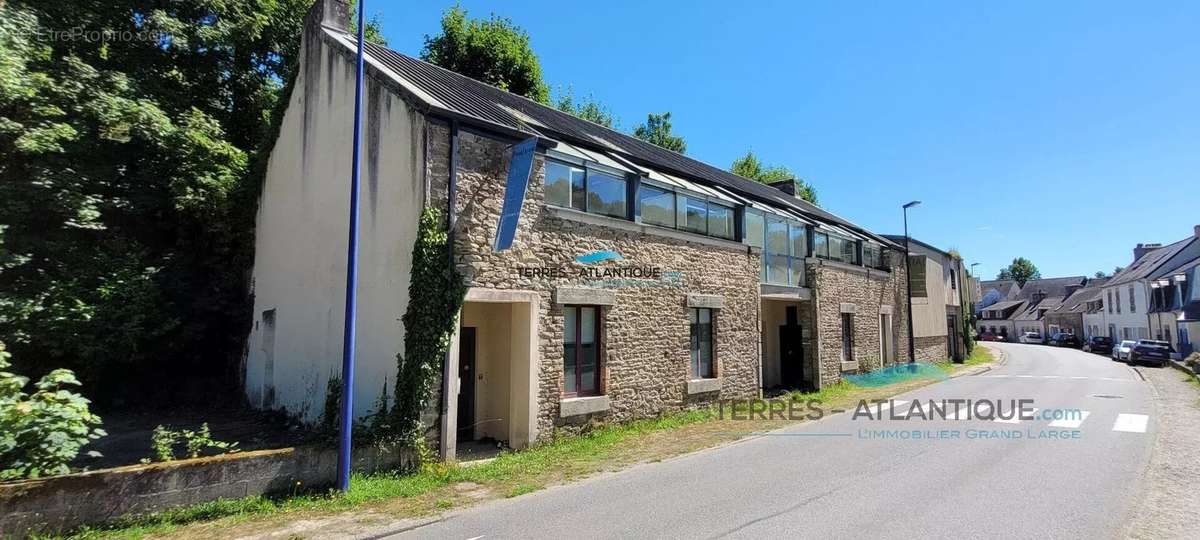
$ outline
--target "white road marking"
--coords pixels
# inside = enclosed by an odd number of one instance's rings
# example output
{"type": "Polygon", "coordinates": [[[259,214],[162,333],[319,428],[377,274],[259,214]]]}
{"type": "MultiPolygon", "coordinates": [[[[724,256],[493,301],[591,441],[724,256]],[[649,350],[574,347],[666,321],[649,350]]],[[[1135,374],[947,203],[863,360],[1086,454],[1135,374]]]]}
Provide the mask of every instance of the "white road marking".
{"type": "MultiPolygon", "coordinates": [[[[1022,410],[1018,409],[1013,412],[1013,417],[1009,419],[1004,419],[997,417],[992,421],[996,422],[1012,424],[1019,424],[1022,420],[1021,416],[1022,414],[1022,410]]],[[[1028,413],[1036,419],[1036,412],[1040,409],[1034,408],[1028,413]]]]}
{"type": "Polygon", "coordinates": [[[1120,413],[1112,427],[1112,431],[1128,432],[1135,433],[1145,433],[1147,429],[1148,419],[1148,415],[1120,413]]]}
{"type": "Polygon", "coordinates": [[[1049,424],[1049,427],[1056,428],[1078,429],[1090,414],[1090,411],[1080,411],[1080,414],[1078,418],[1066,418],[1055,420],[1049,424]]]}
{"type": "Polygon", "coordinates": [[[978,375],[974,378],[1029,378],[1052,379],[1060,379],[1067,378],[1083,380],[1097,380],[1123,382],[1138,382],[1137,380],[1129,378],[1095,377],[1069,377],[1050,375],[1044,375],[1040,376],[1034,375],[978,375]]]}

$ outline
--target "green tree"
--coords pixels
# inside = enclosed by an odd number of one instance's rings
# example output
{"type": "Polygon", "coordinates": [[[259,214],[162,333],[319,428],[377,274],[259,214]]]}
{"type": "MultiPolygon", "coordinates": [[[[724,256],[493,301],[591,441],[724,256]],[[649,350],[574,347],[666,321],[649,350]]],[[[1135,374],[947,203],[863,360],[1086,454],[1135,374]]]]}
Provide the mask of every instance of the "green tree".
{"type": "Polygon", "coordinates": [[[426,35],[421,59],[471,78],[526,97],[542,103],[549,103],[549,90],[543,79],[540,61],[531,48],[528,34],[509,20],[492,14],[487,20],[467,18],[467,13],[461,6],[455,5],[444,13],[441,22],[441,33],[433,37],[426,35]]]}
{"type": "Polygon", "coordinates": [[[997,277],[998,280],[1012,280],[1017,282],[1020,286],[1024,286],[1027,281],[1041,278],[1040,272],[1032,262],[1022,256],[1014,259],[1008,267],[1001,269],[997,277]]]}
{"type": "Polygon", "coordinates": [[[686,153],[686,143],[681,136],[672,133],[671,115],[670,111],[662,114],[649,113],[645,123],[636,127],[633,133],[634,136],[644,141],[681,154],[686,153]]]}
{"type": "Polygon", "coordinates": [[[1094,275],[1094,277],[1098,279],[1101,278],[1105,278],[1109,276],[1102,271],[1096,271],[1094,275]]]}
{"type": "MultiPolygon", "coordinates": [[[[387,42],[382,32],[382,24],[378,14],[375,14],[366,19],[366,26],[364,32],[364,37],[367,42],[376,44],[382,46],[387,46],[387,42]]],[[[353,34],[357,35],[357,1],[352,0],[349,2],[350,8],[349,10],[350,14],[349,31],[353,34]]]]}
{"type": "Polygon", "coordinates": [[[817,195],[815,190],[810,184],[799,178],[787,168],[782,166],[767,166],[749,149],[746,154],[740,158],[735,159],[730,168],[730,172],[751,180],[757,181],[765,184],[785,180],[794,180],[797,185],[797,196],[811,203],[817,204],[817,195]]]}
{"type": "MultiPolygon", "coordinates": [[[[0,5],[0,332],[30,372],[57,365],[73,369],[101,399],[143,382],[212,380],[220,388],[231,388],[249,318],[247,271],[252,261],[253,228],[258,189],[255,172],[262,170],[285,84],[294,77],[302,24],[311,0],[161,2],[156,0],[97,0],[89,2],[10,1],[0,5]],[[66,37],[74,27],[87,29],[88,37],[66,37]]],[[[162,394],[120,392],[123,399],[176,397],[168,386],[153,384],[162,394]]]]}
{"type": "Polygon", "coordinates": [[[610,108],[598,101],[591,94],[578,100],[574,95],[573,88],[568,87],[566,91],[557,96],[554,102],[554,107],[559,110],[588,121],[610,128],[614,127],[614,117],[610,108]]]}

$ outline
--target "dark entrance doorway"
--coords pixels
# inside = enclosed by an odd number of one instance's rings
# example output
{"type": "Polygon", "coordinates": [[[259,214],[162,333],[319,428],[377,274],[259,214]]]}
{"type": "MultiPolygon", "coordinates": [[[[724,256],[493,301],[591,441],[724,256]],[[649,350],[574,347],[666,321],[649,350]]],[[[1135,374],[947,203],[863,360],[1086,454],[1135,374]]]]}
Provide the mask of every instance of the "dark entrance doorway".
{"type": "Polygon", "coordinates": [[[806,387],[805,382],[804,363],[802,343],[802,327],[798,324],[797,307],[793,306],[787,306],[785,324],[779,326],[780,383],[784,388],[795,389],[802,389],[806,387]]]}
{"type": "Polygon", "coordinates": [[[947,351],[950,359],[955,361],[962,360],[958,345],[958,339],[957,318],[953,315],[947,315],[947,336],[948,340],[947,347],[947,351]]]}
{"type": "Polygon", "coordinates": [[[458,373],[460,385],[457,401],[457,441],[463,441],[474,440],[475,406],[476,336],[476,327],[462,327],[460,331],[459,352],[459,368],[458,373]]]}

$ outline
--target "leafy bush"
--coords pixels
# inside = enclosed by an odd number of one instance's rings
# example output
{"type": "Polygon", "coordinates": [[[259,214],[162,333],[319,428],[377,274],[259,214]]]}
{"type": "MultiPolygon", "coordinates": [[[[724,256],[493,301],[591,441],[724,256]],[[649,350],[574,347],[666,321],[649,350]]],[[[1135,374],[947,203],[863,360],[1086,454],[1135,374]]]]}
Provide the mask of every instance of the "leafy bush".
{"type": "Polygon", "coordinates": [[[208,424],[204,422],[199,430],[172,430],[160,425],[155,428],[152,437],[152,447],[156,461],[164,462],[176,459],[175,450],[182,442],[185,450],[185,456],[190,459],[198,458],[204,449],[212,448],[232,453],[238,451],[236,442],[231,443],[212,439],[208,424]]]}
{"type": "Polygon", "coordinates": [[[1200,366],[1200,352],[1194,352],[1188,356],[1185,360],[1186,365],[1194,368],[1200,366]]]}
{"type": "Polygon", "coordinates": [[[6,352],[4,344],[0,341],[0,480],[7,480],[70,473],[68,463],[78,455],[80,447],[107,434],[97,427],[102,420],[88,410],[89,401],[78,394],[62,389],[66,385],[79,386],[79,382],[70,370],[54,369],[35,384],[36,391],[30,395],[24,392],[29,379],[4,370],[10,366],[11,355],[6,352]]]}

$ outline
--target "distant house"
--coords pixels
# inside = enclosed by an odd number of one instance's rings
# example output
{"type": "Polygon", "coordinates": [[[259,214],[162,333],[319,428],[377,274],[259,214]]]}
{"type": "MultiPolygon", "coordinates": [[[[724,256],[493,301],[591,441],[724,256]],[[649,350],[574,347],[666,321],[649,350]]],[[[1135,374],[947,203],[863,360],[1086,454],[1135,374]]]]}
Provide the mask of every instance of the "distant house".
{"type": "MultiPolygon", "coordinates": [[[[1165,302],[1160,302],[1160,313],[1178,313],[1175,328],[1168,323],[1166,315],[1151,316],[1151,301],[1154,289],[1162,288],[1168,282],[1174,283],[1177,269],[1185,268],[1190,262],[1200,257],[1200,224],[1194,228],[1192,236],[1165,246],[1161,244],[1137,244],[1133,250],[1134,260],[1128,267],[1114,275],[1104,286],[1103,299],[1105,306],[1102,317],[1108,335],[1115,340],[1149,339],[1160,336],[1166,340],[1176,343],[1180,319],[1186,320],[1185,309],[1175,310],[1165,302]]],[[[1186,273],[1179,273],[1182,281],[1186,282],[1186,273]]],[[[1184,327],[1185,334],[1189,326],[1185,322],[1184,327]]]]}
{"type": "Polygon", "coordinates": [[[981,317],[983,309],[996,303],[1015,299],[1020,290],[1020,286],[1015,281],[1009,280],[989,280],[978,282],[979,289],[978,300],[975,305],[975,313],[977,317],[981,317]]]}
{"type": "Polygon", "coordinates": [[[1034,332],[1045,335],[1048,330],[1045,319],[1047,313],[1059,307],[1066,298],[1085,286],[1087,278],[1083,276],[1029,280],[1022,286],[1018,283],[1006,280],[1000,280],[980,283],[985,295],[1000,295],[1001,300],[977,309],[979,315],[975,326],[980,333],[990,333],[1012,341],[1019,333],[1034,332]]]}
{"type": "Polygon", "coordinates": [[[1061,332],[1076,335],[1083,339],[1095,334],[1084,321],[1085,315],[1096,308],[1092,305],[1102,294],[1102,286],[1109,278],[1095,278],[1087,281],[1086,286],[1077,289],[1062,300],[1059,306],[1046,312],[1044,318],[1047,334],[1051,335],[1061,332]]]}
{"type": "Polygon", "coordinates": [[[1092,289],[1085,302],[1085,306],[1082,316],[1084,331],[1084,339],[1096,336],[1107,336],[1108,334],[1104,320],[1104,313],[1105,307],[1103,286],[1111,278],[1102,278],[1104,281],[1098,284],[1092,289]]]}
{"type": "Polygon", "coordinates": [[[982,309],[976,321],[978,333],[999,336],[1006,340],[1015,334],[1013,323],[1010,319],[1026,302],[1019,300],[1004,300],[990,305],[982,309]]]}

